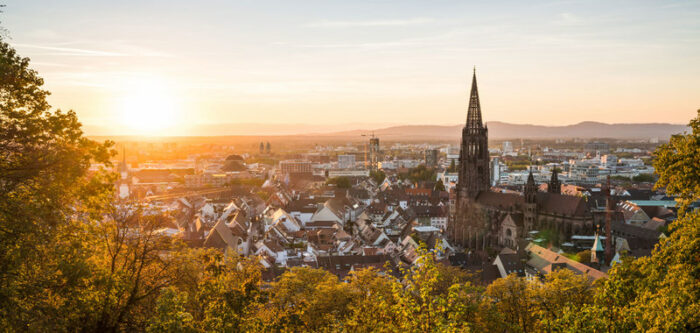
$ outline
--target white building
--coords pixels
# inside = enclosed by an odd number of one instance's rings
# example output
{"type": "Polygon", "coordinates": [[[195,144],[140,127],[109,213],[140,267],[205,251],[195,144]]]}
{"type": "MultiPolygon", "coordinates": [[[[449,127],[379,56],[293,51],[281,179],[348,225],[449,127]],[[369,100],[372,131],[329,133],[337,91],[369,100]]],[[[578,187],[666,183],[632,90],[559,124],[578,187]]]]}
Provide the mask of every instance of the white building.
{"type": "Polygon", "coordinates": [[[492,186],[496,186],[500,180],[500,166],[499,159],[497,158],[493,158],[490,163],[491,163],[490,170],[491,168],[491,184],[492,186]]]}
{"type": "Polygon", "coordinates": [[[513,152],[513,147],[511,142],[509,141],[504,141],[502,145],[502,150],[504,154],[508,154],[513,152]]]}
{"type": "Polygon", "coordinates": [[[356,160],[355,159],[355,155],[338,155],[338,168],[343,169],[350,169],[355,167],[356,160]]]}
{"type": "Polygon", "coordinates": [[[342,170],[329,170],[328,173],[328,178],[343,177],[369,177],[370,171],[366,169],[353,170],[349,169],[346,169],[342,170]]]}
{"type": "Polygon", "coordinates": [[[618,159],[616,155],[612,155],[608,154],[607,155],[603,155],[601,158],[601,164],[606,167],[616,166],[618,162],[618,159]]]}

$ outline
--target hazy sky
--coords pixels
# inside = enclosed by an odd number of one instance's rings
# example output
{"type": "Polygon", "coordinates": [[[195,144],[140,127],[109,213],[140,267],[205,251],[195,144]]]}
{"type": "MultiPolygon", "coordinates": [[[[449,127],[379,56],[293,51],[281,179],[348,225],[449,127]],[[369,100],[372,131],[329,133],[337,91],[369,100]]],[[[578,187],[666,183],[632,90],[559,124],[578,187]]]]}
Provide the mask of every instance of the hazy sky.
{"type": "Polygon", "coordinates": [[[569,124],[581,121],[686,123],[700,106],[700,1],[439,1],[297,1],[165,0],[161,1],[29,0],[7,0],[1,24],[10,31],[11,42],[21,54],[30,58],[52,92],[51,104],[62,109],[74,109],[84,124],[101,126],[112,132],[175,132],[186,134],[191,124],[221,123],[400,124],[454,124],[464,122],[472,66],[476,64],[484,120],[551,125],[569,124]]]}

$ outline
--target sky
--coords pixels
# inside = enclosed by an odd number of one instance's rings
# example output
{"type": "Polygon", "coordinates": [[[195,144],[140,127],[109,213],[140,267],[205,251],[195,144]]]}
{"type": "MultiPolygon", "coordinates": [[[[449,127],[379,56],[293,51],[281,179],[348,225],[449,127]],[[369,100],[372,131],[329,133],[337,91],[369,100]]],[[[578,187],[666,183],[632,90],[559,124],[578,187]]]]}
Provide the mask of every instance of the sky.
{"type": "Polygon", "coordinates": [[[476,67],[483,117],[487,121],[545,125],[566,125],[588,120],[611,123],[654,122],[688,123],[700,105],[700,1],[473,1],[307,0],[303,1],[147,0],[96,1],[92,0],[3,0],[2,26],[9,31],[9,42],[24,56],[29,56],[51,92],[50,103],[57,108],[75,110],[83,124],[97,134],[190,135],[198,124],[285,124],[339,130],[405,124],[453,125],[465,122],[471,71],[476,67]]]}

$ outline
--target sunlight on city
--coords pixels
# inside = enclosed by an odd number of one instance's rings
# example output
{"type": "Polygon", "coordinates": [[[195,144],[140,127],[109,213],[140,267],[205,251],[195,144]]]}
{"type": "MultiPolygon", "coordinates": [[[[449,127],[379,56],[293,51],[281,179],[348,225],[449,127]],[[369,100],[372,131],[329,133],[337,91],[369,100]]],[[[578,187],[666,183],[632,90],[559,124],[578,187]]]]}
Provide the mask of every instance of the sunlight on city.
{"type": "Polygon", "coordinates": [[[556,0],[510,1],[288,1],[184,1],[0,0],[0,332],[421,332],[700,332],[700,0],[597,1],[556,0]]]}

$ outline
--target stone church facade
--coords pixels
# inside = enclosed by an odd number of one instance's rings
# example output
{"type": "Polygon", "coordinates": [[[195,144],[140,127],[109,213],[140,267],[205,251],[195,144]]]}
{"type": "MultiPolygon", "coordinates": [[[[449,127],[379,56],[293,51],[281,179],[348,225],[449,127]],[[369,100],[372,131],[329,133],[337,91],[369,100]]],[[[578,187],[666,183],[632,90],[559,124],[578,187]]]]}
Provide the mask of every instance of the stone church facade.
{"type": "Polygon", "coordinates": [[[455,208],[448,224],[448,235],[453,244],[472,249],[501,248],[506,247],[515,248],[518,241],[527,237],[530,231],[546,229],[556,231],[563,240],[575,234],[592,234],[595,229],[595,214],[591,212],[585,198],[573,196],[562,195],[560,191],[561,185],[556,172],[552,173],[547,192],[539,192],[531,172],[522,193],[505,193],[492,190],[489,183],[489,175],[488,128],[482,121],[481,109],[475,72],[473,76],[466,123],[462,132],[459,163],[459,179],[456,188],[455,208]]]}

